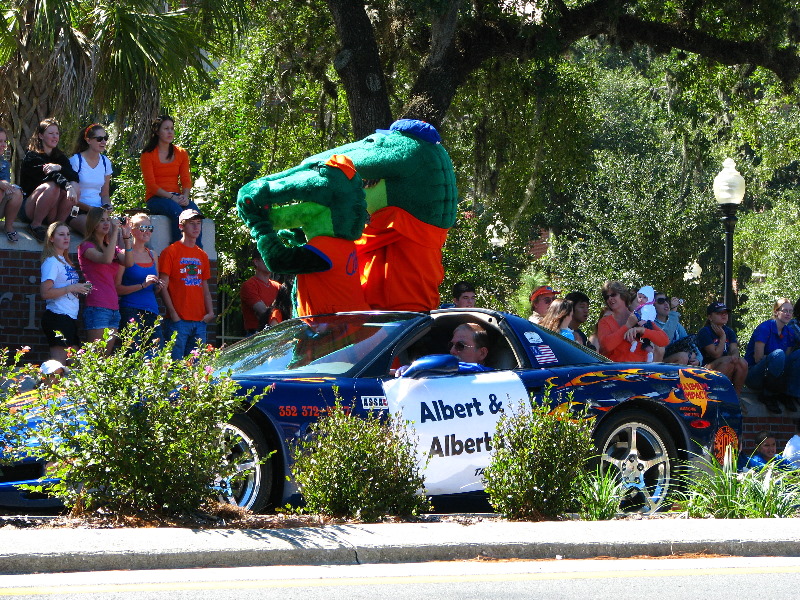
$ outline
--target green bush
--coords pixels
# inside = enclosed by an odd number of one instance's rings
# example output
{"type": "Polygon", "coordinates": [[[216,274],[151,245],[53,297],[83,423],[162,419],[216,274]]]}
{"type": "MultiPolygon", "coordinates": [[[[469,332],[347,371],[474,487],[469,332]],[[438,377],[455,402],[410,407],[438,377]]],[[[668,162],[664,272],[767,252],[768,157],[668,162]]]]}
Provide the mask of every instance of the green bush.
{"type": "Polygon", "coordinates": [[[496,438],[499,442],[484,474],[490,501],[495,510],[508,517],[516,519],[540,520],[557,518],[578,508],[579,484],[588,460],[596,452],[591,437],[593,420],[568,413],[551,413],[549,406],[549,394],[545,394],[545,401],[541,406],[532,401],[530,408],[520,405],[501,417],[497,424],[496,438]]]}
{"type": "Polygon", "coordinates": [[[238,406],[237,384],[227,376],[215,374],[212,365],[218,352],[210,347],[198,349],[185,359],[174,361],[170,359],[171,341],[161,350],[147,344],[137,345],[135,339],[150,339],[148,334],[131,325],[121,335],[121,348],[111,356],[105,356],[105,340],[87,344],[71,355],[71,373],[51,386],[39,388],[36,415],[39,420],[29,432],[38,443],[29,453],[54,464],[50,474],[60,480],[47,489],[75,512],[101,507],[118,513],[167,514],[194,510],[216,495],[213,488],[216,478],[230,474],[220,472],[228,451],[223,443],[220,425],[228,420],[238,406]]]}
{"type": "Polygon", "coordinates": [[[760,470],[752,469],[743,473],[737,472],[737,455],[729,446],[721,465],[714,456],[704,457],[699,465],[688,470],[684,491],[680,492],[678,503],[681,509],[691,518],[758,518],[789,517],[797,514],[800,503],[800,473],[779,469],[772,461],[760,470]]]}
{"type": "Polygon", "coordinates": [[[0,464],[19,460],[13,448],[21,444],[17,434],[24,435],[25,420],[24,416],[27,405],[34,402],[37,396],[29,391],[40,374],[35,365],[24,363],[22,358],[31,348],[25,347],[11,355],[8,348],[0,348],[0,464]],[[22,392],[25,388],[29,390],[26,394],[22,392]]]}
{"type": "Polygon", "coordinates": [[[354,518],[369,522],[378,521],[387,515],[410,516],[428,509],[428,501],[421,492],[424,482],[415,452],[415,442],[405,422],[393,416],[383,418],[372,412],[365,418],[354,416],[337,400],[335,407],[316,423],[311,437],[299,443],[292,471],[305,502],[305,511],[343,518],[354,518]]]}

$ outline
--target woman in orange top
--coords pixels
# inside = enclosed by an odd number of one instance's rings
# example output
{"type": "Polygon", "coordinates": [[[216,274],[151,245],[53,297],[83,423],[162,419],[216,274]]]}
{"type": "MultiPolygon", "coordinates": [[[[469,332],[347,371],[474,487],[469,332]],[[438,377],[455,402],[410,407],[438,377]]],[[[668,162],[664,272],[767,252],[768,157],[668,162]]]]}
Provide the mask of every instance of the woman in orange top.
{"type": "MultiPolygon", "coordinates": [[[[182,211],[191,208],[200,212],[196,204],[189,199],[192,184],[188,154],[186,150],[174,144],[174,119],[167,115],[161,115],[151,124],[151,136],[140,155],[140,164],[146,188],[147,205],[151,213],[170,217],[172,225],[171,231],[173,243],[182,237],[178,224],[178,217],[182,211]]],[[[197,238],[197,245],[202,247],[201,238],[197,238]]]]}
{"type": "Polygon", "coordinates": [[[608,309],[611,313],[602,318],[598,323],[597,332],[599,340],[601,354],[616,362],[647,362],[647,352],[643,345],[642,340],[648,340],[658,346],[666,346],[669,342],[668,337],[658,326],[651,322],[640,322],[634,313],[630,311],[629,305],[633,297],[632,293],[628,288],[618,281],[609,281],[603,287],[602,293],[608,309]]]}

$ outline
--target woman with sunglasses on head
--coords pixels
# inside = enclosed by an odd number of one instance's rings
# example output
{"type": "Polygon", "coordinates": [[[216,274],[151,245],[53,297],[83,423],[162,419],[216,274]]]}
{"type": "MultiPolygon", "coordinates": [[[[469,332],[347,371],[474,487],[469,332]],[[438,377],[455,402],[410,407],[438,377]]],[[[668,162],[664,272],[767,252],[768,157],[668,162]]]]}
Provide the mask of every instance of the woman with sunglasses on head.
{"type": "Polygon", "coordinates": [[[116,276],[116,289],[119,299],[122,328],[126,327],[131,321],[138,323],[140,327],[152,330],[151,341],[162,339],[159,331],[155,329],[159,313],[159,308],[155,294],[160,292],[162,283],[158,276],[158,255],[146,246],[150,241],[154,229],[149,216],[144,213],[136,213],[130,219],[133,244],[132,248],[124,251],[124,256],[132,255],[132,264],[118,270],[116,276]]]}
{"type": "Polygon", "coordinates": [[[800,336],[794,325],[790,325],[794,315],[794,306],[788,298],[782,297],[776,300],[772,308],[773,318],[763,322],[756,327],[748,343],[745,358],[749,366],[745,383],[752,390],[758,392],[761,400],[770,411],[777,414],[781,412],[777,403],[779,399],[788,410],[797,410],[800,399],[800,354],[797,350],[800,345],[800,336]]]}
{"type": "MultiPolygon", "coordinates": [[[[151,124],[151,136],[142,151],[140,159],[140,165],[146,189],[147,205],[151,213],[168,216],[171,220],[171,227],[172,242],[178,241],[181,237],[178,219],[181,212],[187,209],[194,209],[200,212],[196,204],[188,198],[192,187],[189,158],[187,151],[173,143],[175,135],[173,118],[167,115],[161,115],[151,124]]],[[[201,238],[197,238],[197,245],[202,247],[201,238]]]]}
{"type": "Polygon", "coordinates": [[[80,180],[80,193],[77,203],[79,214],[75,215],[74,211],[66,221],[72,229],[86,236],[86,213],[92,208],[110,205],[110,182],[113,172],[112,163],[104,153],[109,137],[105,129],[102,125],[95,123],[81,130],[76,141],[73,154],[69,160],[72,167],[78,175],[80,180]]]}
{"type": "Polygon", "coordinates": [[[28,230],[37,241],[44,242],[47,236],[47,224],[57,221],[66,221],[79,196],[78,175],[74,170],[66,156],[58,147],[61,131],[60,123],[51,117],[40,122],[29,141],[28,150],[22,161],[20,183],[25,198],[23,204],[24,214],[29,221],[28,230]]]}
{"type": "Polygon", "coordinates": [[[78,248],[79,263],[85,278],[92,284],[93,290],[87,297],[84,320],[88,341],[94,341],[102,338],[105,330],[110,330],[111,337],[106,350],[110,354],[115,344],[115,335],[120,323],[119,301],[116,289],[116,275],[120,265],[129,266],[133,263],[133,254],[123,252],[132,247],[130,226],[118,223],[118,218],[112,218],[106,209],[99,207],[93,207],[88,211],[86,221],[87,238],[78,248]],[[123,247],[118,246],[119,241],[123,247]]]}
{"type": "Polygon", "coordinates": [[[640,321],[635,314],[629,309],[629,305],[635,296],[628,288],[618,281],[609,281],[604,284],[602,291],[603,298],[610,313],[599,320],[597,327],[597,334],[599,341],[600,353],[612,360],[618,362],[646,362],[648,353],[642,341],[647,340],[657,346],[666,346],[668,342],[667,334],[651,321],[640,321]]]}

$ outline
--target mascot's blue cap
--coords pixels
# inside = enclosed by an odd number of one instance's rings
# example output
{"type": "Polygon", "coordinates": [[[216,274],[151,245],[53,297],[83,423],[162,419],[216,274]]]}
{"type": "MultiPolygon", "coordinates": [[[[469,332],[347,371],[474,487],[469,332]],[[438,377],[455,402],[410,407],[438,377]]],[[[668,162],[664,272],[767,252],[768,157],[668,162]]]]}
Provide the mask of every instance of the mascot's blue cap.
{"type": "Polygon", "coordinates": [[[428,123],[420,120],[410,119],[400,119],[391,124],[389,130],[377,129],[376,133],[387,135],[395,131],[410,134],[423,140],[432,143],[441,143],[441,138],[435,127],[428,123]]]}

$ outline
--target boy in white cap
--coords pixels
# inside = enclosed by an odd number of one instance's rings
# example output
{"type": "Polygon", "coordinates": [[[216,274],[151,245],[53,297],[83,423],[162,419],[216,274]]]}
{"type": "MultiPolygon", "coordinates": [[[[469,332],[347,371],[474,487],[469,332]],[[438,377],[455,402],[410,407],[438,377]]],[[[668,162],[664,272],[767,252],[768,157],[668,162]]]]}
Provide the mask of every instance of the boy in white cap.
{"type": "Polygon", "coordinates": [[[198,343],[204,344],[206,340],[206,324],[215,318],[208,282],[210,275],[210,264],[207,253],[195,243],[201,233],[203,216],[195,209],[186,209],[179,214],[179,227],[182,233],[181,239],[167,247],[159,257],[160,278],[163,282],[162,293],[167,312],[164,327],[167,340],[176,332],[176,340],[172,352],[172,358],[177,360],[188,355],[198,343]]]}

